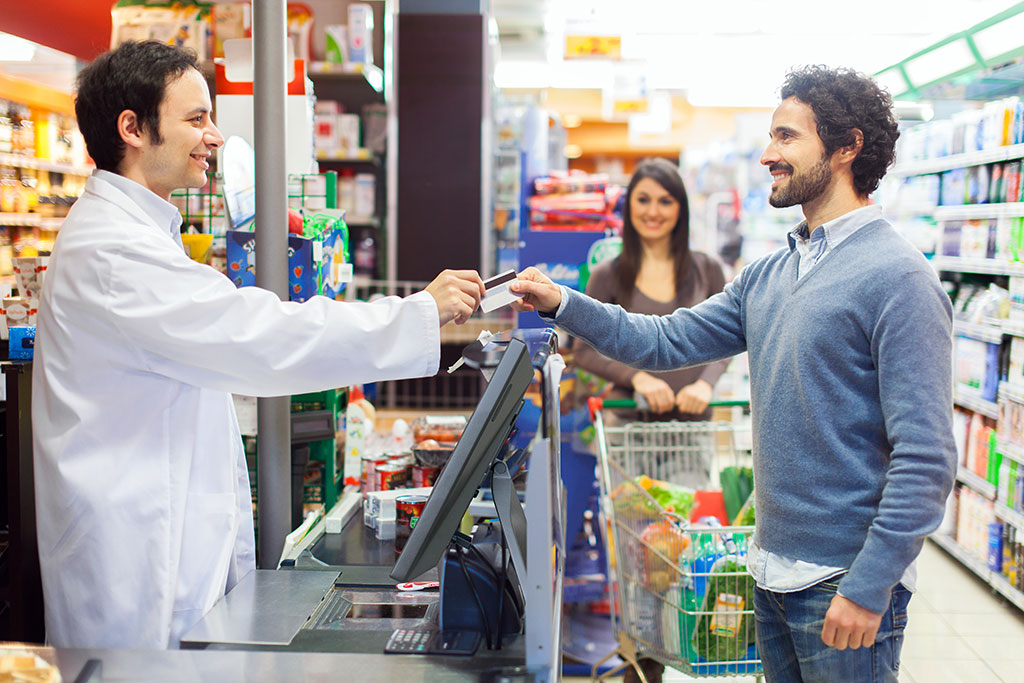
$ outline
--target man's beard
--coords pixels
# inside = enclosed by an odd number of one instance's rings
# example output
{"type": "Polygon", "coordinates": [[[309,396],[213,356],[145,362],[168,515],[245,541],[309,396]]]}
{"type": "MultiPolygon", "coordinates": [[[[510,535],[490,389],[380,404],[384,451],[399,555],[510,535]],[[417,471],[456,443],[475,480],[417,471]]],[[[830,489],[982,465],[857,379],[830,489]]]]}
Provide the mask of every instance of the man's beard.
{"type": "Polygon", "coordinates": [[[832,179],[832,173],[828,158],[824,156],[820,161],[808,170],[798,174],[793,172],[793,168],[787,164],[779,163],[771,165],[769,171],[785,170],[791,174],[787,183],[772,191],[769,198],[769,204],[776,208],[783,208],[807,203],[819,197],[826,190],[832,179]]]}

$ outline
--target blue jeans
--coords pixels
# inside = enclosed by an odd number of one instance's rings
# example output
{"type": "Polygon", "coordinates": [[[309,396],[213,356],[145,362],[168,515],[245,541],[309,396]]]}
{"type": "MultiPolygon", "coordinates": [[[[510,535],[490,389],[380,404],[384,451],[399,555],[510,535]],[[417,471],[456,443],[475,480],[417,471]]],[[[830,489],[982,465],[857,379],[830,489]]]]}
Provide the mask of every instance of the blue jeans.
{"type": "Polygon", "coordinates": [[[821,638],[825,615],[836,593],[840,575],[797,592],[778,593],[755,588],[754,605],[756,628],[756,640],[767,683],[802,683],[897,682],[900,654],[907,617],[907,608],[911,595],[900,583],[893,589],[890,605],[884,613],[873,647],[841,650],[825,645],[821,638]]]}

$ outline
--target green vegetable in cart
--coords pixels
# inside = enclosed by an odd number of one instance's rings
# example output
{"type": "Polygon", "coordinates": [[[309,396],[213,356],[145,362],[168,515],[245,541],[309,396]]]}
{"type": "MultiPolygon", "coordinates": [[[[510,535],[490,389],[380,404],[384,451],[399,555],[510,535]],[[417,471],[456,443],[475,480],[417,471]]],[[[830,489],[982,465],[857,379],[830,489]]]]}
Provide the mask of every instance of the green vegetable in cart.
{"type": "Polygon", "coordinates": [[[753,620],[754,579],[747,573],[742,557],[729,556],[716,561],[708,578],[703,607],[690,643],[699,655],[709,662],[726,662],[746,659],[748,647],[755,643],[755,626],[753,620]]]}
{"type": "Polygon", "coordinates": [[[720,472],[720,482],[728,520],[733,520],[737,518],[741,509],[753,490],[753,473],[750,467],[727,466],[720,472]]]}

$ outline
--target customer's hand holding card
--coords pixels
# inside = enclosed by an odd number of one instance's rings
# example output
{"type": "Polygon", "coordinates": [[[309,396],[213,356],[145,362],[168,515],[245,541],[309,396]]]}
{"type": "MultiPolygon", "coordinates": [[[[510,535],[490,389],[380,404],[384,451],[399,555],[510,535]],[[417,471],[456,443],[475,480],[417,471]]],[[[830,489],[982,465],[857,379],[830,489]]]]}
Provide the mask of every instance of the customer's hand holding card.
{"type": "Polygon", "coordinates": [[[515,270],[509,270],[483,281],[486,293],[479,307],[485,312],[491,312],[503,306],[508,305],[524,296],[510,290],[509,286],[517,280],[517,274],[515,270]]]}

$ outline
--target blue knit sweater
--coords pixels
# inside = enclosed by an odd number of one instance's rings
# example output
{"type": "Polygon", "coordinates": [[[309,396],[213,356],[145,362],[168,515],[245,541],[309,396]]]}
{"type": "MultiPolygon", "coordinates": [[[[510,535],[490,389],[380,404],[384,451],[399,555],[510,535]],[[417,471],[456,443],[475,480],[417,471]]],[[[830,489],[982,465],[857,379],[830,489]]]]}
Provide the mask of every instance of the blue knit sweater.
{"type": "Polygon", "coordinates": [[[764,550],[817,564],[850,568],[839,585],[840,594],[879,614],[889,603],[891,589],[921,549],[924,537],[939,525],[955,474],[956,452],[952,431],[951,303],[927,261],[883,219],[865,225],[821,259],[803,279],[797,280],[799,254],[785,247],[748,265],[721,293],[696,306],[662,317],[635,315],[568,290],[566,305],[554,322],[608,356],[645,370],[663,370],[706,363],[747,351],[749,355],[756,497],[756,541],[764,550]]]}

